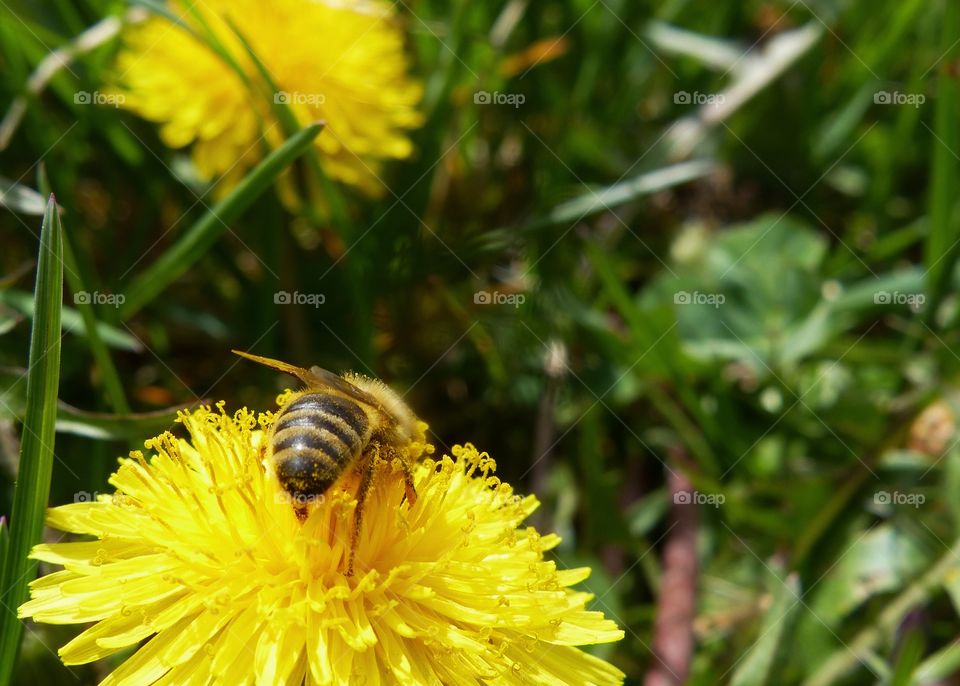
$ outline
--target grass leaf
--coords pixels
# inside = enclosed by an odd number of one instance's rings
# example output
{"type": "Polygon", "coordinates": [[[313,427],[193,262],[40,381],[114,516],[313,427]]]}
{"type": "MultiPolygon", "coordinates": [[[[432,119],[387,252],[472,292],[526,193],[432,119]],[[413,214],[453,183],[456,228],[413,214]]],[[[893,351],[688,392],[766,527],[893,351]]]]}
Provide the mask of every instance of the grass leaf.
{"type": "Polygon", "coordinates": [[[732,677],[731,686],[762,686],[767,683],[774,683],[769,678],[779,649],[789,632],[792,616],[800,606],[800,585],[798,576],[794,574],[787,578],[785,583],[775,580],[774,600],[765,616],[756,641],[744,655],[743,659],[732,677]]]}
{"type": "Polygon", "coordinates": [[[201,257],[205,254],[232,221],[271,185],[278,175],[307,150],[322,128],[322,124],[314,123],[297,132],[280,147],[273,151],[236,186],[227,197],[205,213],[203,217],[187,230],[180,239],[132,283],[125,293],[125,301],[120,310],[121,319],[127,319],[151,301],[201,257]]]}
{"type": "Polygon", "coordinates": [[[45,207],[42,195],[36,191],[23,185],[0,176],[0,205],[12,211],[30,215],[41,216],[44,212],[45,207]]]}
{"type": "Polygon", "coordinates": [[[943,20],[942,45],[944,49],[937,84],[938,94],[935,105],[934,128],[931,132],[932,158],[928,213],[930,225],[925,247],[925,260],[928,278],[927,285],[928,295],[927,312],[928,320],[932,320],[938,305],[948,287],[953,266],[960,252],[957,216],[954,211],[958,178],[957,158],[960,133],[956,126],[960,88],[953,72],[948,67],[959,53],[955,37],[960,31],[960,6],[948,2],[943,20]]]}
{"type": "Polygon", "coordinates": [[[23,427],[19,470],[12,507],[10,540],[0,576],[4,602],[0,608],[0,685],[7,686],[13,673],[23,626],[16,614],[16,608],[26,599],[28,582],[34,577],[37,562],[27,559],[32,546],[40,541],[51,480],[61,351],[61,314],[63,291],[62,229],[55,199],[51,196],[45,213],[41,232],[35,295],[37,309],[32,328],[27,383],[27,404],[23,427]]]}
{"type": "MultiPolygon", "coordinates": [[[[133,444],[140,444],[145,436],[152,436],[171,429],[174,425],[179,411],[190,409],[181,405],[138,413],[106,413],[84,410],[62,401],[57,402],[56,432],[88,437],[99,440],[118,440],[133,444]]],[[[22,381],[26,374],[26,370],[18,367],[0,367],[0,420],[10,419],[22,422],[26,408],[26,398],[25,387],[22,381]]]]}
{"type": "Polygon", "coordinates": [[[613,208],[651,194],[707,176],[716,169],[716,164],[703,160],[693,160],[653,170],[596,191],[589,192],[558,205],[542,220],[544,224],[551,225],[568,223],[581,220],[585,217],[601,211],[608,211],[613,208]]]}
{"type": "MultiPolygon", "coordinates": [[[[122,350],[133,352],[140,352],[144,349],[142,343],[134,336],[123,330],[101,321],[96,324],[98,334],[106,345],[122,350]]],[[[35,309],[34,294],[12,288],[0,289],[0,305],[6,306],[28,318],[32,319],[35,315],[35,309]]],[[[70,307],[63,307],[62,312],[62,325],[64,333],[86,336],[86,332],[82,315],[77,310],[70,307]]]]}

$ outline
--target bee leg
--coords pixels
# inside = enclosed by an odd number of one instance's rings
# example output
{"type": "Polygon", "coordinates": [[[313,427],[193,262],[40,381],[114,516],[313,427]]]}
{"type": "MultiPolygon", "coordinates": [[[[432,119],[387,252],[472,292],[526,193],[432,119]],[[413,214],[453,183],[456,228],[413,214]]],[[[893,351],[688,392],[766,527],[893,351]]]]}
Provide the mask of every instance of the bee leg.
{"type": "Polygon", "coordinates": [[[405,486],[405,498],[411,507],[417,502],[417,494],[415,488],[412,471],[410,466],[406,461],[401,461],[404,476],[405,486]]]}
{"type": "Polygon", "coordinates": [[[355,555],[362,524],[363,508],[371,487],[376,465],[379,457],[375,452],[366,462],[363,467],[363,471],[356,498],[356,505],[351,536],[348,566],[345,576],[353,576],[355,555]]]}

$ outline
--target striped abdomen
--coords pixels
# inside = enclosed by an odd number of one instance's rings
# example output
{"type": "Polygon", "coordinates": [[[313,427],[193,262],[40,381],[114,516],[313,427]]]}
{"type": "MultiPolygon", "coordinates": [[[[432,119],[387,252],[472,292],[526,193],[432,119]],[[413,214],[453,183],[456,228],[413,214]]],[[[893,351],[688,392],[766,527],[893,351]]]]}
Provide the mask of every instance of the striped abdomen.
{"type": "Polygon", "coordinates": [[[351,464],[363,448],[369,437],[369,421],[363,410],[354,402],[336,395],[321,393],[307,393],[297,398],[283,409],[274,424],[271,440],[273,463],[279,481],[284,490],[301,502],[314,498],[324,493],[351,464]]]}

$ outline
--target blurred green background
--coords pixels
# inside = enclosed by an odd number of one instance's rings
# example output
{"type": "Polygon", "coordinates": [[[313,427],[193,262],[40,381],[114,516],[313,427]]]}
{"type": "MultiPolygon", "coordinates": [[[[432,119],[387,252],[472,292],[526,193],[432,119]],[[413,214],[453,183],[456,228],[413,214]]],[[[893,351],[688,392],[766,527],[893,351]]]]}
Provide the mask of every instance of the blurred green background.
{"type": "MultiPolygon", "coordinates": [[[[36,191],[41,160],[57,197],[83,289],[68,281],[56,456],[50,502],[59,505],[103,490],[118,457],[170,425],[174,407],[218,400],[267,410],[288,380],[229,355],[234,347],[304,365],[365,372],[391,382],[429,424],[438,450],[469,440],[495,457],[502,477],[544,501],[534,523],[563,535],[558,565],[592,564],[595,603],[627,629],[624,642],[596,650],[627,673],[630,683],[654,683],[657,608],[695,598],[688,679],[689,684],[960,684],[960,452],[957,442],[960,301],[955,294],[960,202],[960,7],[944,1],[646,2],[615,0],[399,2],[415,73],[426,83],[425,124],[414,133],[415,155],[385,168],[386,194],[375,201],[341,187],[345,222],[291,214],[269,189],[203,248],[191,268],[130,317],[113,303],[216,202],[189,170],[189,157],[162,144],[154,125],[120,109],[76,103],[75,93],[99,88],[119,49],[116,35],[76,52],[40,92],[27,84],[40,62],[102,20],[129,11],[122,2],[6,0],[0,8],[0,114],[24,107],[0,154],[4,206],[0,218],[0,513],[10,513],[43,199],[36,191]],[[698,567],[685,584],[669,583],[669,546],[696,552],[698,567]],[[85,330],[95,320],[110,361],[106,365],[85,330]]],[[[48,647],[62,645],[77,629],[30,625],[22,650],[19,683],[95,683],[110,666],[62,667],[48,647]]]]}

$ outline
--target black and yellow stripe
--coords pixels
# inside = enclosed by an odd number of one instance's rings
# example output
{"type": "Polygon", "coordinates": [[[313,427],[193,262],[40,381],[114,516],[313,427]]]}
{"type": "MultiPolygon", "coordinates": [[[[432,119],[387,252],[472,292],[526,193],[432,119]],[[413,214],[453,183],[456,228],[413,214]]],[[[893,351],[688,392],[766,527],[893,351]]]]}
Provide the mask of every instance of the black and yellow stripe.
{"type": "Polygon", "coordinates": [[[324,493],[351,464],[367,440],[369,432],[369,422],[365,413],[356,403],[336,395],[321,393],[306,393],[287,405],[279,415],[274,426],[271,441],[273,460],[280,483],[288,493],[297,497],[313,497],[324,493]]]}

